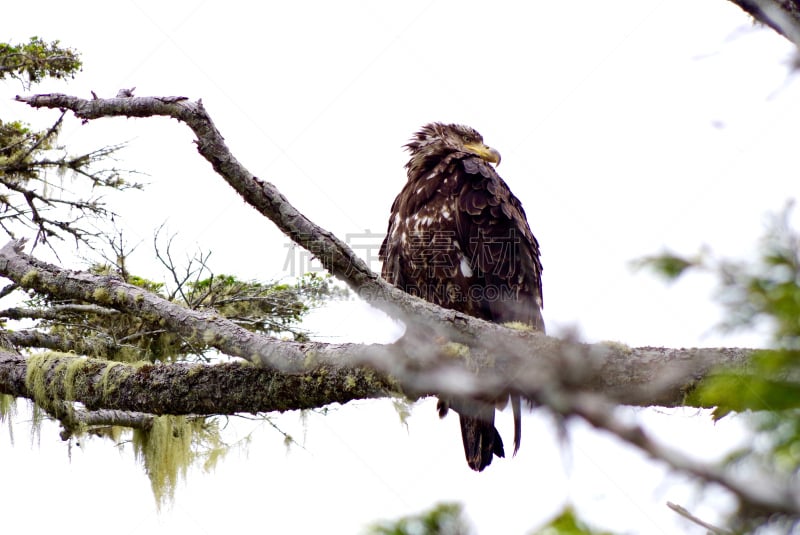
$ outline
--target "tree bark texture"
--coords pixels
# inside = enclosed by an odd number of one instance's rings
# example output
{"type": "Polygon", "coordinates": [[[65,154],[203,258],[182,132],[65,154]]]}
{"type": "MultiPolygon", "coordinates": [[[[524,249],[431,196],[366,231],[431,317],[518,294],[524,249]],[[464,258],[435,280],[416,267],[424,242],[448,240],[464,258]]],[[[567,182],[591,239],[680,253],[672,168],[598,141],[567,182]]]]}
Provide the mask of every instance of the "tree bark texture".
{"type": "Polygon", "coordinates": [[[288,374],[242,362],[236,362],[212,365],[183,363],[130,365],[51,352],[29,358],[0,349],[0,390],[13,396],[33,399],[48,408],[55,401],[78,401],[91,411],[106,409],[156,414],[200,415],[268,412],[316,408],[332,403],[345,403],[354,399],[385,397],[397,392],[392,380],[366,368],[335,368],[323,366],[304,374],[288,374]],[[45,391],[40,393],[31,379],[31,365],[38,368],[45,391]],[[43,392],[47,399],[38,399],[43,392]]]}

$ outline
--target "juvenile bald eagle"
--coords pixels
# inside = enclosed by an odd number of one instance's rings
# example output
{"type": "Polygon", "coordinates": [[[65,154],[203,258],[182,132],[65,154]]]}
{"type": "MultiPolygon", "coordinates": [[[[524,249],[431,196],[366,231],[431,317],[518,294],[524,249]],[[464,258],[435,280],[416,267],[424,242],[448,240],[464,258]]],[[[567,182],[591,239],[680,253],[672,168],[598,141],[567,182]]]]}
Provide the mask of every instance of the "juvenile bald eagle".
{"type": "MultiPolygon", "coordinates": [[[[406,146],[411,155],[406,165],[408,181],[392,205],[388,231],[378,254],[383,262],[382,276],[397,287],[441,306],[498,323],[521,322],[543,331],[541,271],[538,242],[530,230],[523,207],[491,164],[500,164],[500,153],[484,144],[482,136],[470,127],[454,124],[431,123],[421,128],[406,146]]],[[[450,407],[459,414],[464,448],[468,465],[479,472],[490,464],[494,455],[504,457],[503,441],[494,425],[495,404],[504,400],[439,400],[439,414],[443,417],[450,407]]],[[[514,454],[519,449],[521,434],[520,397],[511,396],[514,419],[514,454]]]]}

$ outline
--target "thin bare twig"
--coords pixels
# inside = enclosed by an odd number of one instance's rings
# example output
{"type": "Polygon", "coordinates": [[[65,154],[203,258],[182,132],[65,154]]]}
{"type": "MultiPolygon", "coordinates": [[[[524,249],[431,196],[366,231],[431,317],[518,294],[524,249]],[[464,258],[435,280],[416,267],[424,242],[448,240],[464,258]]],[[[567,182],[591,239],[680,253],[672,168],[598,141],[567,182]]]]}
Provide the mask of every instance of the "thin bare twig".
{"type": "Polygon", "coordinates": [[[541,390],[536,398],[558,413],[566,416],[577,415],[595,427],[609,432],[622,440],[631,444],[654,458],[664,462],[674,469],[690,474],[704,481],[718,484],[735,494],[741,502],[760,510],[767,510],[796,516],[800,514],[800,489],[787,483],[777,482],[764,482],[757,486],[737,480],[723,470],[706,463],[697,461],[652,439],[640,425],[626,423],[614,415],[617,405],[608,401],[605,397],[599,394],[577,391],[568,391],[562,388],[552,387],[541,390]]]}
{"type": "Polygon", "coordinates": [[[708,530],[715,535],[733,535],[734,532],[718,527],[706,522],[690,513],[687,509],[677,504],[671,502],[667,502],[668,507],[680,515],[694,523],[708,530]]]}

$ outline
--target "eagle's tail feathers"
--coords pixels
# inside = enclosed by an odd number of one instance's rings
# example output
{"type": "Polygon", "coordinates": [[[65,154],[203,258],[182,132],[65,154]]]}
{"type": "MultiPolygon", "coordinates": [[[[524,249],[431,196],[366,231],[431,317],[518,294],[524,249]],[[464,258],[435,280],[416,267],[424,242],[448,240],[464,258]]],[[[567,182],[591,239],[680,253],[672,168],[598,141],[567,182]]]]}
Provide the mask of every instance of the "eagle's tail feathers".
{"type": "Polygon", "coordinates": [[[461,427],[463,444],[468,465],[475,471],[481,471],[492,462],[493,456],[504,457],[504,449],[501,437],[494,426],[493,417],[490,421],[469,416],[459,415],[461,427]]]}
{"type": "Polygon", "coordinates": [[[513,455],[516,455],[520,447],[521,441],[521,400],[519,395],[513,394],[511,396],[511,402],[514,424],[514,446],[513,455]]]}

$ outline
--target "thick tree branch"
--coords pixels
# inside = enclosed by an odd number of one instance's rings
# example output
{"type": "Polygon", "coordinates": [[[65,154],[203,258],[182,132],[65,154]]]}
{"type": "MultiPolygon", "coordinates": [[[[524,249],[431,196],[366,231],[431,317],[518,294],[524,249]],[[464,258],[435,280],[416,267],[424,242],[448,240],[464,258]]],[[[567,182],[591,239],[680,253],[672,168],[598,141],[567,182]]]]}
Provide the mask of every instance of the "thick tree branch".
{"type": "Polygon", "coordinates": [[[158,365],[127,365],[99,359],[90,359],[62,354],[27,357],[0,349],[0,391],[18,397],[33,399],[46,407],[55,400],[79,401],[89,410],[117,410],[159,414],[233,414],[239,412],[260,412],[315,408],[332,403],[345,403],[351,400],[391,396],[396,390],[395,383],[371,370],[363,368],[343,369],[325,366],[308,373],[290,375],[240,362],[214,365],[181,363],[158,365]],[[37,366],[49,399],[39,399],[33,385],[27,384],[32,372],[28,366],[37,366]]]}

